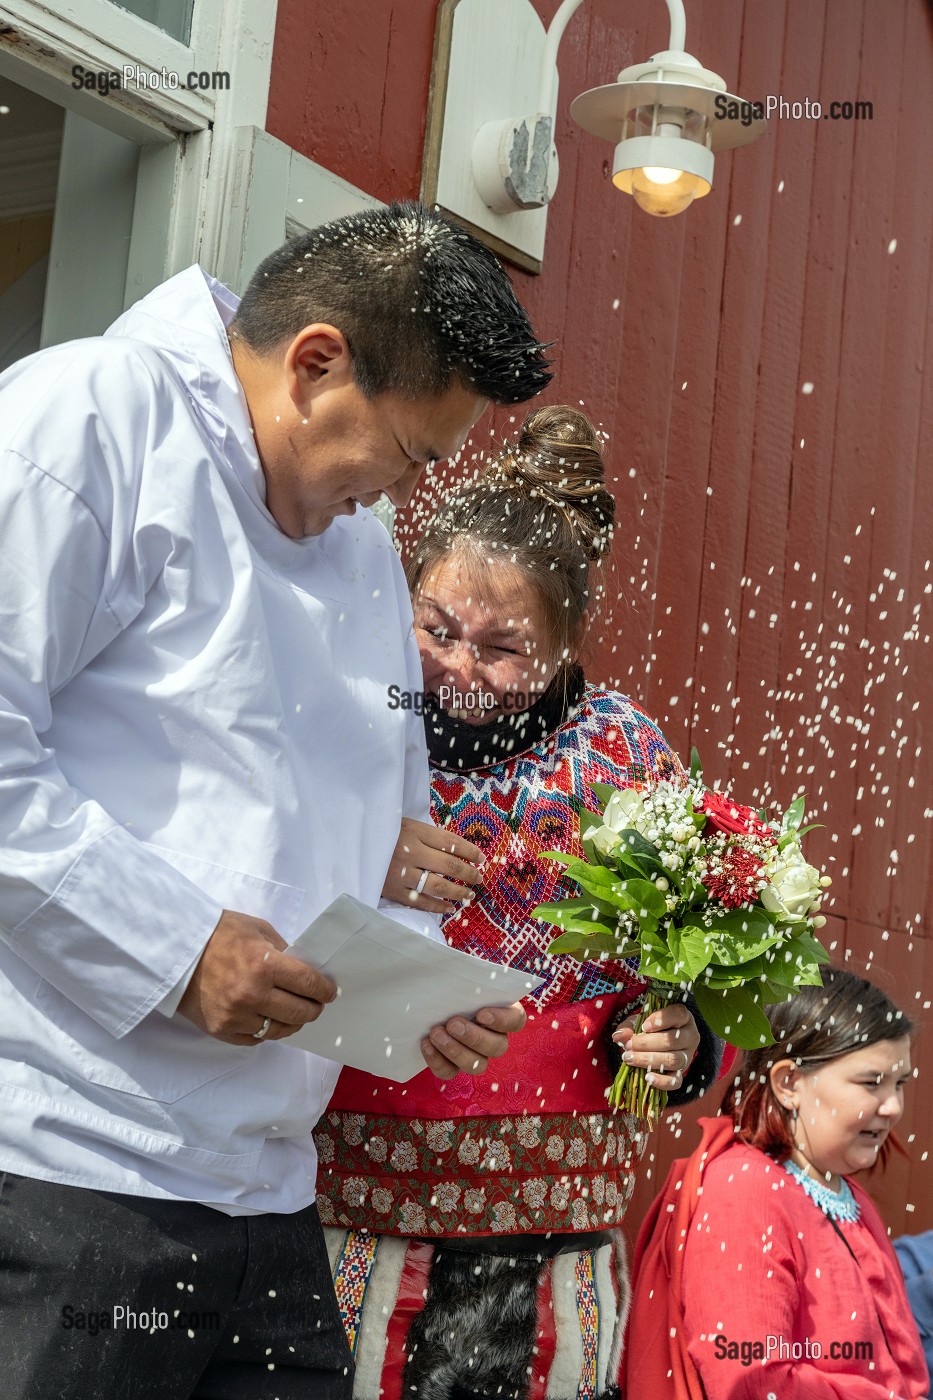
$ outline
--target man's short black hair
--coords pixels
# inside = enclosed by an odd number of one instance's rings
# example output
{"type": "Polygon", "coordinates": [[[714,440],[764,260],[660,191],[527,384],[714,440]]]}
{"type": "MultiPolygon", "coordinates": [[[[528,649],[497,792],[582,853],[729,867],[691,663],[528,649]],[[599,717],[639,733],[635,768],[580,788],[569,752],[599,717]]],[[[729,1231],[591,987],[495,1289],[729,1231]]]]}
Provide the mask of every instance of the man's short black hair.
{"type": "Polygon", "coordinates": [[[292,339],[304,326],[316,322],[331,323],[347,337],[358,386],[368,398],[390,391],[409,400],[441,394],[456,380],[496,403],[523,402],[540,392],[551,380],[544,346],[538,341],[497,257],[463,227],[416,202],[398,202],[327,223],[283,245],[263,261],[248,284],[230,331],[256,353],[264,355],[292,339]]]}

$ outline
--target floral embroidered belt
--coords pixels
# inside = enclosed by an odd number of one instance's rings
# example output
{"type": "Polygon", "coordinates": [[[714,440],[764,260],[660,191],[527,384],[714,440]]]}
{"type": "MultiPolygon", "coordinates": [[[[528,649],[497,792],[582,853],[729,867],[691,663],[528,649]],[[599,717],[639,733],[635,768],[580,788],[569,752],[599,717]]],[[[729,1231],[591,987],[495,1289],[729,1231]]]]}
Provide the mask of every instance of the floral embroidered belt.
{"type": "Polygon", "coordinates": [[[432,1120],[333,1111],[326,1113],[314,1133],[319,1159],[317,1194],[322,1223],[385,1234],[422,1236],[429,1239],[603,1231],[621,1222],[634,1187],[634,1175],[648,1139],[641,1120],[612,1112],[432,1120]]]}

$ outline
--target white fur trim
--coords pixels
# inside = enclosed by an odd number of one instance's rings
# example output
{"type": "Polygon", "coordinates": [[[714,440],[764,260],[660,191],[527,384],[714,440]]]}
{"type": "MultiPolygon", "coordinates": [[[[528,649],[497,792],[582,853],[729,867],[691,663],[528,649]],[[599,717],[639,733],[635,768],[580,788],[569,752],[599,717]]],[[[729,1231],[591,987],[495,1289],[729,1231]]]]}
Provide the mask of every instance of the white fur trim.
{"type": "MultiPolygon", "coordinates": [[[[612,1231],[614,1247],[614,1275],[618,1293],[616,1322],[608,1361],[606,1386],[615,1383],[618,1376],[623,1348],[625,1329],[631,1301],[631,1289],[625,1236],[621,1229],[612,1231]]],[[[600,1345],[600,1360],[602,1352],[602,1345],[600,1345]]]]}
{"type": "Polygon", "coordinates": [[[577,1252],[557,1255],[552,1262],[551,1283],[555,1330],[555,1355],[548,1377],[546,1400],[566,1400],[566,1396],[578,1394],[583,1363],[583,1343],[580,1327],[577,1297],[576,1270],[577,1252]]]}
{"type": "Polygon", "coordinates": [[[353,1394],[354,1400],[379,1400],[381,1393],[381,1381],[388,1336],[387,1331],[389,1320],[395,1309],[407,1251],[411,1240],[383,1235],[380,1240],[363,1305],[355,1362],[356,1370],[353,1394]]]}

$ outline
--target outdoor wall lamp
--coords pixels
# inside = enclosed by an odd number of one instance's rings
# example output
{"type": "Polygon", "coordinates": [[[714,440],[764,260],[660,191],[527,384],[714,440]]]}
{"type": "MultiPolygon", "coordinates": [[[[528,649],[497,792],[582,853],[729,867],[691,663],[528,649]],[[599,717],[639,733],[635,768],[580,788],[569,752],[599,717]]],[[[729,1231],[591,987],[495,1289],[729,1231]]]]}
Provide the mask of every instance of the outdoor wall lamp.
{"type": "MultiPolygon", "coordinates": [[[[444,0],[439,15],[422,195],[468,222],[501,252],[533,270],[541,270],[547,207],[557,187],[559,163],[554,138],[558,91],[557,55],[566,27],[584,0],[563,0],[547,32],[528,0],[444,0]]],[[[686,18],[682,0],[666,0],[671,22],[669,49],[620,72],[617,82],[586,91],[571,103],[570,114],[581,127],[615,145],[612,182],[649,214],[664,217],[679,213],[711,190],[715,152],[750,143],[762,134],[766,125],[749,104],[727,92],[725,81],[685,52],[686,18]]]]}

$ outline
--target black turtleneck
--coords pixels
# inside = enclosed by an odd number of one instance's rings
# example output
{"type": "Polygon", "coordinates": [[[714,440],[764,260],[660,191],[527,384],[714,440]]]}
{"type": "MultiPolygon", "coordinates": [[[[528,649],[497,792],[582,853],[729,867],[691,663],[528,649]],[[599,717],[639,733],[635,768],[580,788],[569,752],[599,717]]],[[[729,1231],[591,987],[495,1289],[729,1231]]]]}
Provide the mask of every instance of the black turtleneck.
{"type": "Polygon", "coordinates": [[[503,713],[484,724],[475,724],[453,718],[433,701],[426,709],[424,717],[428,751],[431,763],[440,768],[464,772],[477,770],[512,759],[531,749],[557,730],[583,698],[586,681],[581,667],[574,666],[558,674],[532,707],[520,713],[503,713]]]}

